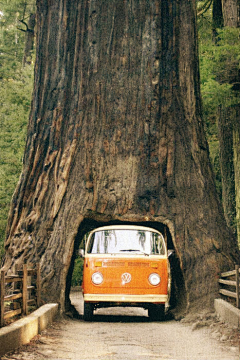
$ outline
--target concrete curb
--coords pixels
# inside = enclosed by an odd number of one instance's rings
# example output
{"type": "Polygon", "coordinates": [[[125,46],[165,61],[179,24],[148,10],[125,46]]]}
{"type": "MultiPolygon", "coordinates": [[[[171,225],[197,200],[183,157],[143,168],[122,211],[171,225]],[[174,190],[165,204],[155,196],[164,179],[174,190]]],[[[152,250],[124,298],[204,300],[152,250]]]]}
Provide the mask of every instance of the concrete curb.
{"type": "Polygon", "coordinates": [[[238,309],[229,303],[221,299],[215,299],[214,304],[215,310],[216,312],[223,321],[236,328],[240,328],[240,309],[238,309]]]}
{"type": "Polygon", "coordinates": [[[58,312],[58,304],[46,304],[41,307],[29,315],[7,326],[0,329],[0,357],[8,352],[12,351],[16,349],[22,345],[29,343],[29,341],[43,330],[51,323],[58,312]]]}

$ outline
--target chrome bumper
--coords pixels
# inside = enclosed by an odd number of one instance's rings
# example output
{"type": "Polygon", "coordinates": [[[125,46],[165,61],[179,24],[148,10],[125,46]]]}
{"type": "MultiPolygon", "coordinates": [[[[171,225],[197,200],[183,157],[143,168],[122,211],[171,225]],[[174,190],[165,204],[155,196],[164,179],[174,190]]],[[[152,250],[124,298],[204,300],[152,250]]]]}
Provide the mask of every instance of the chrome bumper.
{"type": "Polygon", "coordinates": [[[84,301],[87,302],[92,302],[96,303],[101,302],[107,302],[126,303],[166,303],[168,300],[168,295],[136,295],[116,294],[84,294],[84,301]]]}

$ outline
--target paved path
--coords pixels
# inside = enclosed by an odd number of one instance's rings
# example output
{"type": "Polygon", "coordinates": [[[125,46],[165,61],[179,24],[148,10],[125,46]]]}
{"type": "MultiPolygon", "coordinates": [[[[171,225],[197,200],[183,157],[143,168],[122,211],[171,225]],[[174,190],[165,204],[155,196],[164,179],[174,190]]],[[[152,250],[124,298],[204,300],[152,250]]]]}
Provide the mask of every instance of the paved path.
{"type": "MultiPolygon", "coordinates": [[[[40,337],[22,351],[4,359],[41,360],[45,359],[54,360],[58,359],[65,360],[71,359],[84,360],[197,360],[239,360],[239,352],[236,346],[232,346],[228,343],[220,342],[210,337],[210,329],[206,327],[193,331],[191,326],[173,320],[161,322],[153,322],[149,321],[146,310],[136,309],[122,308],[120,309],[106,309],[98,310],[93,322],[84,322],[83,320],[69,319],[65,319],[57,322],[40,337]]],[[[82,313],[82,298],[80,293],[75,293],[72,297],[72,301],[80,313],[82,313]]]]}

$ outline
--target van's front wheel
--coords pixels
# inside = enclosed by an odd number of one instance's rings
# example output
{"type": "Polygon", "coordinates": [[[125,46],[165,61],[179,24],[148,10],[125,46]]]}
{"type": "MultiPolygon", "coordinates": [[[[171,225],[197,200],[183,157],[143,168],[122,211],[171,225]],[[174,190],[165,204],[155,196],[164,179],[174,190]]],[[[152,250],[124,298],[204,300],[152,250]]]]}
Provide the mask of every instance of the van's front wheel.
{"type": "Polygon", "coordinates": [[[84,310],[83,317],[84,321],[92,321],[93,317],[93,305],[89,303],[85,303],[84,301],[84,310]]]}
{"type": "Polygon", "coordinates": [[[159,305],[151,304],[148,309],[148,314],[149,318],[153,321],[160,321],[164,320],[165,314],[165,305],[163,304],[159,305]]]}

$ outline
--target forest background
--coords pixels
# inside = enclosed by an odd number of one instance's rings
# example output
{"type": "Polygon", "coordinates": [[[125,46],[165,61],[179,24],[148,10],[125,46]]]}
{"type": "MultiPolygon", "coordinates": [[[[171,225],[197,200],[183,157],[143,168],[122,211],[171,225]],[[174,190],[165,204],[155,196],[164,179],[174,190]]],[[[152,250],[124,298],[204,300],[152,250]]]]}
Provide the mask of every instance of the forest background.
{"type": "MultiPolygon", "coordinates": [[[[240,103],[240,24],[225,26],[221,0],[197,1],[200,75],[203,119],[209,146],[211,161],[214,169],[217,191],[222,202],[227,223],[232,229],[240,243],[240,103]]],[[[26,138],[28,119],[31,103],[34,67],[34,32],[35,0],[1,0],[0,5],[0,266],[4,256],[4,241],[8,215],[11,199],[22,169],[22,160],[26,138]]],[[[81,260],[77,257],[75,269],[72,279],[72,285],[77,285],[81,276],[81,260]]]]}

